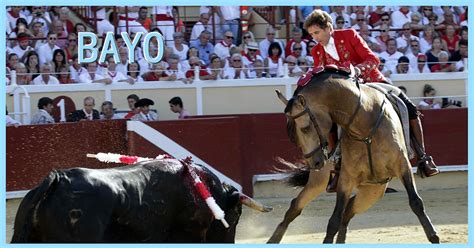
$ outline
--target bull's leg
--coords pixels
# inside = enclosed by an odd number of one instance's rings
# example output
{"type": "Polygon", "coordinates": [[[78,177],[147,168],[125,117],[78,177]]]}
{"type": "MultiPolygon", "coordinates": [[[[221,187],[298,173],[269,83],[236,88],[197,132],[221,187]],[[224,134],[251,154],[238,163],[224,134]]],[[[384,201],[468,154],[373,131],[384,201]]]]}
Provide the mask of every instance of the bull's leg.
{"type": "Polygon", "coordinates": [[[283,221],[279,224],[271,237],[266,243],[279,243],[281,240],[287,229],[289,224],[302,212],[303,208],[324,191],[328,183],[330,170],[332,169],[332,166],[326,166],[321,169],[323,170],[317,171],[311,170],[308,182],[298,196],[291,201],[291,205],[285,214],[283,221]]]}
{"type": "Polygon", "coordinates": [[[328,224],[326,234],[323,243],[333,243],[333,240],[341,225],[343,215],[347,205],[349,201],[350,196],[354,187],[354,185],[351,179],[345,176],[346,174],[341,173],[340,183],[338,184],[337,193],[336,205],[328,224]]]}
{"type": "Polygon", "coordinates": [[[386,188],[388,184],[381,185],[364,185],[358,187],[359,191],[355,196],[351,197],[344,212],[344,214],[341,225],[338,232],[336,243],[345,243],[347,230],[348,225],[350,221],[356,214],[360,214],[366,211],[376,202],[383,197],[386,188]]]}
{"type": "Polygon", "coordinates": [[[410,171],[406,171],[401,178],[405,188],[406,188],[409,199],[409,203],[412,210],[418,218],[423,228],[428,239],[432,243],[439,243],[439,238],[436,231],[424,209],[424,205],[422,199],[418,194],[414,180],[413,175],[410,171]]]}

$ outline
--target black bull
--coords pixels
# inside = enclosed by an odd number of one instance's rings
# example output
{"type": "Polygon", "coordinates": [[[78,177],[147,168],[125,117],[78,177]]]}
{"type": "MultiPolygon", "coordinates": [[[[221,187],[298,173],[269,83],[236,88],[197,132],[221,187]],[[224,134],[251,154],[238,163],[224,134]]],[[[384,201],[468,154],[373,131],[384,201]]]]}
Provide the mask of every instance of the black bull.
{"type": "Polygon", "coordinates": [[[39,186],[29,192],[21,202],[15,219],[12,243],[31,242],[35,243],[44,242],[53,243],[90,242],[125,243],[129,242],[184,243],[204,242],[223,243],[234,243],[236,227],[242,211],[242,203],[262,211],[270,209],[261,205],[239,193],[234,187],[222,183],[212,172],[201,166],[193,166],[225,214],[225,218],[231,227],[225,228],[221,222],[216,220],[204,201],[199,197],[185,168],[179,161],[168,159],[142,163],[136,165],[105,169],[96,169],[76,168],[59,171],[53,170],[39,186]]]}

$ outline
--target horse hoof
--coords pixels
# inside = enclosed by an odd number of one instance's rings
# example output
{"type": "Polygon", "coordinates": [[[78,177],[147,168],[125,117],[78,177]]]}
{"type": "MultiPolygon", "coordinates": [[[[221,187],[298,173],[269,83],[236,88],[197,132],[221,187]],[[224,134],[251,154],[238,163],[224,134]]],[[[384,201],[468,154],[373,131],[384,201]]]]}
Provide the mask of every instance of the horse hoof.
{"type": "Polygon", "coordinates": [[[440,243],[440,239],[439,239],[438,235],[434,234],[436,235],[431,236],[430,238],[429,236],[429,241],[434,244],[438,244],[440,243]]]}
{"type": "Polygon", "coordinates": [[[279,244],[280,242],[281,241],[277,238],[272,237],[265,243],[270,244],[279,244]]]}

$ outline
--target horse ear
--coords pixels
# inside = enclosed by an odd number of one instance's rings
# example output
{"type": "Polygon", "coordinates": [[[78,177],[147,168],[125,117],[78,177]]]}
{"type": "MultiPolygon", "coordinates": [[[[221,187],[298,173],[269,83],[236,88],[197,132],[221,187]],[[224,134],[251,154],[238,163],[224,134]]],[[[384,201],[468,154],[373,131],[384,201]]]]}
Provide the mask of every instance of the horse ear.
{"type": "Polygon", "coordinates": [[[304,107],[306,106],[306,101],[303,95],[301,94],[300,93],[297,97],[299,103],[304,107]]]}

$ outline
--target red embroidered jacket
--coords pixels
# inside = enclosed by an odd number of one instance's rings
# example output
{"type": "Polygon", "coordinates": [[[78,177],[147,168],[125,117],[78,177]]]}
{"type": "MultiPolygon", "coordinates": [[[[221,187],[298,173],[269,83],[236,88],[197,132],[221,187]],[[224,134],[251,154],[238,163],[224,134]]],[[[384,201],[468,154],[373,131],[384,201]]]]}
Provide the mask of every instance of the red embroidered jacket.
{"type": "Polygon", "coordinates": [[[323,46],[319,43],[311,50],[311,54],[314,60],[314,68],[323,67],[330,64],[334,64],[338,66],[345,67],[349,66],[349,62],[354,66],[359,68],[361,72],[361,75],[365,82],[386,82],[385,78],[378,69],[378,66],[380,62],[378,58],[371,50],[363,39],[358,35],[354,29],[348,29],[344,30],[334,30],[332,35],[334,39],[336,49],[339,56],[339,62],[326,53],[323,46]]]}

